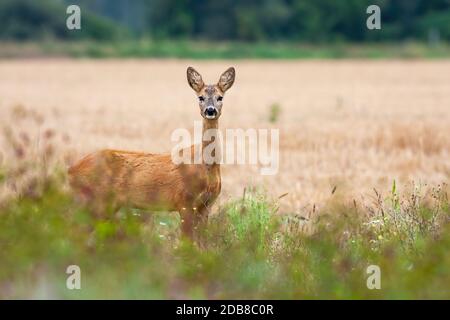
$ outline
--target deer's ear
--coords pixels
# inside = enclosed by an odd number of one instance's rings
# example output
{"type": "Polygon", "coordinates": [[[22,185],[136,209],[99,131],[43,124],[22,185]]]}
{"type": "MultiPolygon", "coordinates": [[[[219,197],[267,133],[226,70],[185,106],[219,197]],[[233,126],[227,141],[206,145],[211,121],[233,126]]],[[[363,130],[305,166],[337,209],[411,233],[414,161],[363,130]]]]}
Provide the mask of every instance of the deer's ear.
{"type": "Polygon", "coordinates": [[[235,80],[235,69],[232,67],[231,67],[225,71],[221,76],[218,83],[219,88],[224,92],[228,90],[233,84],[235,80]]]}
{"type": "Polygon", "coordinates": [[[204,83],[201,76],[194,68],[190,67],[188,67],[187,72],[187,78],[188,82],[192,89],[193,89],[197,92],[198,92],[204,87],[204,83]]]}

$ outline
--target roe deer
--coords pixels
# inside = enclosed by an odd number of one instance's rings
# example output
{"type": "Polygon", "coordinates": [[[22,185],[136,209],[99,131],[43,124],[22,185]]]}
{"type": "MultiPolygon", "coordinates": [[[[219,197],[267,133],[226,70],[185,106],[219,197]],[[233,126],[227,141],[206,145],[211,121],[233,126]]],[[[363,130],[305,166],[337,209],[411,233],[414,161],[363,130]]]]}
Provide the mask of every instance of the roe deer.
{"type": "MultiPolygon", "coordinates": [[[[116,211],[123,206],[153,210],[176,211],[180,213],[182,223],[181,228],[183,234],[191,238],[196,228],[207,221],[209,208],[220,193],[221,185],[220,164],[216,161],[212,163],[205,162],[202,155],[200,164],[190,163],[174,164],[170,154],[154,154],[114,150],[102,150],[89,155],[81,160],[69,169],[69,181],[72,188],[75,192],[93,206],[94,212],[102,214],[109,205],[112,210],[116,211]]],[[[230,68],[222,74],[217,84],[213,85],[205,85],[200,74],[190,66],[187,70],[187,79],[189,84],[198,96],[200,111],[203,118],[203,132],[210,129],[218,130],[218,120],[221,114],[224,93],[233,85],[235,78],[235,68],[230,68]]],[[[202,151],[211,143],[219,144],[219,141],[206,141],[202,140],[202,151]]],[[[187,150],[193,155],[194,146],[187,150]]],[[[214,149],[220,150],[220,145],[214,149]]]]}

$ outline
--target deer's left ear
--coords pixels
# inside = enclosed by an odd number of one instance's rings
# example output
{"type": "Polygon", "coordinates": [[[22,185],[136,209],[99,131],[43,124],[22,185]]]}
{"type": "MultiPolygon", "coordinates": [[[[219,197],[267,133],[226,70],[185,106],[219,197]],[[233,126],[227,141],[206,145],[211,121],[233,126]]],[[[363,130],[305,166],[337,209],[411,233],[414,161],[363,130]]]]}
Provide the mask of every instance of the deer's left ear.
{"type": "Polygon", "coordinates": [[[219,88],[224,92],[228,90],[233,84],[235,80],[235,69],[232,67],[231,67],[225,71],[221,76],[218,83],[219,88]]]}

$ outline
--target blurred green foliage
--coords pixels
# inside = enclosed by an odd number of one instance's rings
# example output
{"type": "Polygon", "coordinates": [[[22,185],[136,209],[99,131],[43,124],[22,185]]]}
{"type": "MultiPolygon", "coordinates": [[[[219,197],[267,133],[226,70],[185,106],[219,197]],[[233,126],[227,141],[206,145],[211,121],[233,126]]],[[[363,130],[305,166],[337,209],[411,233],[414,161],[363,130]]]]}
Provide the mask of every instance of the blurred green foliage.
{"type": "Polygon", "coordinates": [[[434,58],[448,58],[450,54],[450,44],[444,44],[433,46],[429,46],[422,43],[408,42],[400,44],[390,43],[367,44],[363,45],[357,44],[309,45],[296,44],[291,42],[260,42],[256,43],[240,42],[223,42],[217,43],[213,42],[178,40],[146,40],[133,40],[106,42],[87,40],[71,42],[49,41],[17,43],[3,43],[0,47],[0,57],[5,58],[30,57],[57,57],[66,56],[78,58],[86,57],[95,58],[145,58],[149,57],[166,58],[213,59],[296,59],[302,58],[311,59],[377,59],[394,58],[399,59],[434,58]]]}
{"type": "Polygon", "coordinates": [[[344,1],[326,0],[245,0],[213,1],[179,0],[46,0],[39,1],[27,0],[1,0],[0,5],[0,39],[39,39],[43,37],[53,37],[58,39],[89,38],[100,40],[147,37],[168,39],[225,40],[250,41],[296,41],[312,43],[413,40],[418,41],[450,41],[450,2],[446,0],[348,0],[344,1]],[[66,14],[65,9],[68,4],[79,4],[82,9],[82,30],[78,32],[70,32],[65,27],[66,14]],[[374,31],[366,29],[367,7],[373,3],[381,7],[382,30],[374,31]]]}
{"type": "MultiPolygon", "coordinates": [[[[118,0],[113,1],[97,0],[89,5],[100,14],[106,14],[122,21],[129,26],[130,12],[142,22],[133,25],[142,33],[147,33],[155,37],[184,38],[193,38],[211,40],[236,40],[245,41],[268,40],[292,40],[313,43],[343,41],[390,41],[403,39],[427,40],[430,31],[439,32],[443,39],[449,40],[450,4],[447,0],[348,0],[344,1],[324,0],[246,0],[214,1],[178,0],[143,0],[130,2],[118,0]],[[367,7],[374,4],[379,5],[381,9],[383,30],[376,32],[366,29],[367,7]],[[122,8],[123,14],[117,14],[111,7],[122,8]],[[144,12],[139,15],[135,12],[144,12]]],[[[87,1],[79,2],[87,5],[87,1]]]]}
{"type": "Polygon", "coordinates": [[[67,15],[65,5],[59,1],[49,0],[42,0],[38,1],[28,0],[2,0],[0,3],[0,39],[21,41],[28,40],[56,39],[63,40],[92,39],[97,41],[104,40],[112,40],[126,35],[126,27],[121,27],[111,20],[89,12],[82,12],[82,29],[75,32],[67,29],[66,24],[67,15]]]}
{"type": "Polygon", "coordinates": [[[179,239],[179,218],[177,214],[162,213],[154,214],[134,210],[121,210],[118,215],[104,220],[94,219],[88,210],[75,203],[58,182],[53,181],[38,195],[21,197],[0,204],[0,298],[55,298],[74,299],[123,298],[127,299],[148,298],[252,298],[283,299],[316,298],[381,299],[450,298],[450,256],[447,251],[450,245],[449,205],[447,195],[443,190],[435,191],[429,199],[421,198],[418,192],[402,196],[394,188],[390,195],[375,199],[376,205],[370,209],[337,201],[322,204],[322,209],[309,219],[298,215],[279,214],[277,203],[254,191],[246,193],[243,198],[228,203],[212,216],[199,246],[179,239]],[[73,264],[81,267],[81,290],[67,290],[66,285],[66,268],[73,264]],[[381,269],[381,290],[369,290],[366,285],[368,275],[366,271],[369,265],[378,265],[381,269]]]}

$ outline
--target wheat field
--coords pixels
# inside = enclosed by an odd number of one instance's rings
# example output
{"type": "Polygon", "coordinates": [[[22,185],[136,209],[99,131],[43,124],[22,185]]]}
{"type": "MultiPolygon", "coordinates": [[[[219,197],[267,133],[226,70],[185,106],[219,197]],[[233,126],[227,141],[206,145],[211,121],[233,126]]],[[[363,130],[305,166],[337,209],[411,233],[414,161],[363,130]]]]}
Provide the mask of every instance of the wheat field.
{"type": "MultiPolygon", "coordinates": [[[[281,212],[301,213],[324,203],[334,191],[346,201],[356,201],[373,193],[374,188],[382,192],[389,190],[395,180],[400,187],[411,182],[435,185],[449,182],[450,173],[450,61],[341,60],[331,61],[241,61],[135,60],[101,60],[31,59],[27,60],[4,60],[0,62],[0,125],[4,132],[13,132],[19,142],[31,146],[24,152],[35,153],[46,146],[43,140],[52,138],[51,152],[61,165],[68,166],[86,153],[102,148],[110,148],[156,152],[170,152],[173,145],[170,139],[172,131],[178,128],[193,130],[195,120],[200,120],[197,98],[187,83],[185,73],[189,64],[197,69],[207,83],[214,83],[227,67],[236,66],[236,84],[225,96],[220,128],[271,128],[280,130],[280,162],[278,175],[262,177],[257,166],[245,165],[224,165],[222,171],[222,192],[218,204],[243,194],[245,188],[255,186],[265,189],[271,197],[280,197],[281,212]],[[271,111],[276,105],[280,115],[271,121],[271,111]]],[[[7,166],[13,164],[14,152],[23,152],[9,146],[8,139],[2,139],[0,160],[7,166]]]]}

